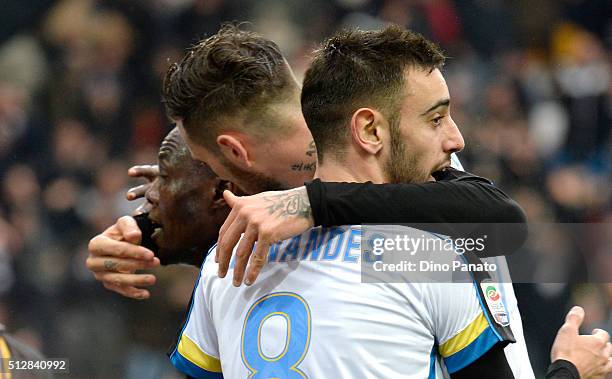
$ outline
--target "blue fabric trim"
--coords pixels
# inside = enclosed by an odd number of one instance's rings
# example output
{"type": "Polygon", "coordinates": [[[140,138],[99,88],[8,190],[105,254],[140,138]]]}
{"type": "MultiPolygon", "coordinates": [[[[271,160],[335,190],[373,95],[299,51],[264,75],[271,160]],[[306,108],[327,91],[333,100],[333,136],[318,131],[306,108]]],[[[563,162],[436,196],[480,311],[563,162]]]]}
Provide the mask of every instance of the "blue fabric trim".
{"type": "Polygon", "coordinates": [[[475,361],[487,352],[501,340],[497,335],[492,327],[488,326],[472,343],[456,353],[443,359],[449,373],[454,373],[466,367],[475,361]]]}
{"type": "MultiPolygon", "coordinates": [[[[178,346],[184,331],[188,323],[192,313],[193,308],[195,301],[195,296],[200,280],[202,276],[202,269],[204,261],[200,270],[200,274],[199,274],[192,293],[192,299],[188,313],[185,321],[183,325],[179,334],[178,339],[175,345],[174,351],[172,353],[170,358],[173,363],[172,358],[175,354],[178,354],[178,346]]],[[[214,247],[218,246],[216,242],[209,250],[207,254],[211,254],[210,253],[214,247]]]]}
{"type": "Polygon", "coordinates": [[[429,372],[428,379],[435,379],[436,377],[435,369],[436,351],[437,346],[434,342],[430,355],[430,370],[429,372]]]}
{"type": "Polygon", "coordinates": [[[195,365],[191,362],[185,358],[176,350],[172,354],[170,358],[171,362],[176,369],[185,374],[194,378],[199,379],[223,379],[222,373],[211,372],[203,369],[195,365]]]}

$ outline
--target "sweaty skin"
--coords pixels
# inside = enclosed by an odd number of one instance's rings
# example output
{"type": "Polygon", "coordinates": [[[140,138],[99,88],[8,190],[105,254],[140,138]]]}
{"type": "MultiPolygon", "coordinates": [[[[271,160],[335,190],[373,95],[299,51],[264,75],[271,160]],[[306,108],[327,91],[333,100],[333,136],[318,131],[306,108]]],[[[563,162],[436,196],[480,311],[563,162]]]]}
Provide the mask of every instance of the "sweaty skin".
{"type": "Polygon", "coordinates": [[[89,255],[86,262],[87,267],[106,288],[135,299],[145,299],[150,297],[149,291],[138,287],[152,286],[155,282],[155,275],[148,273],[137,273],[137,271],[159,266],[161,257],[164,263],[193,262],[193,254],[205,254],[217,238],[217,231],[230,210],[221,196],[225,189],[237,189],[229,183],[218,178],[205,164],[191,159],[189,152],[176,128],[169,133],[160,147],[159,156],[159,168],[152,166],[137,166],[130,170],[130,175],[153,179],[152,183],[137,187],[128,191],[128,198],[137,198],[145,193],[147,198],[146,206],[138,208],[149,212],[149,217],[153,223],[155,231],[151,237],[157,245],[159,257],[155,257],[153,252],[141,246],[142,234],[133,217],[123,217],[101,234],[93,238],[89,244],[89,255]]]}

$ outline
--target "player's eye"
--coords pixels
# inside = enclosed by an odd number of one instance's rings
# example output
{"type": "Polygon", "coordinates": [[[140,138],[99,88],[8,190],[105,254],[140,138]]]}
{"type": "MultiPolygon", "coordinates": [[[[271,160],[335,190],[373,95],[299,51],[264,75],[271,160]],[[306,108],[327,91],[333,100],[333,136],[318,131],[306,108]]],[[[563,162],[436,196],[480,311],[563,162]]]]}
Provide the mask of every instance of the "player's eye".
{"type": "Polygon", "coordinates": [[[442,120],[445,116],[437,116],[431,120],[433,126],[439,126],[441,124],[442,120]]]}

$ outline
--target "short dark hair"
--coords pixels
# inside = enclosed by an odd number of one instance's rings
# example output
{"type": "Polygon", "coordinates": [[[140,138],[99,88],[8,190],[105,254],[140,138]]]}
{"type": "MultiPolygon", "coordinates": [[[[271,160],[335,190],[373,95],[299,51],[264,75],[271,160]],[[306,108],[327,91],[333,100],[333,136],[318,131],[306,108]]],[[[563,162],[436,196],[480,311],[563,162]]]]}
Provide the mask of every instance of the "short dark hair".
{"type": "Polygon", "coordinates": [[[320,163],[324,154],[329,152],[339,156],[343,153],[349,134],[347,125],[356,109],[366,106],[375,107],[386,117],[390,119],[397,115],[404,85],[404,69],[411,66],[431,70],[439,68],[444,64],[445,57],[437,45],[418,34],[395,25],[391,25],[381,30],[371,31],[349,30],[341,31],[325,41],[319,49],[315,51],[313,61],[304,78],[301,98],[302,112],[316,144],[320,163]]]}
{"type": "Polygon", "coordinates": [[[248,116],[252,112],[265,112],[265,107],[271,102],[281,102],[291,94],[297,95],[299,89],[285,60],[276,44],[256,33],[240,29],[241,25],[232,23],[223,25],[218,33],[202,41],[188,49],[183,59],[169,68],[164,79],[163,90],[163,98],[168,116],[172,119],[181,119],[186,130],[199,143],[213,147],[218,128],[212,124],[224,117],[240,115],[248,116]]]}

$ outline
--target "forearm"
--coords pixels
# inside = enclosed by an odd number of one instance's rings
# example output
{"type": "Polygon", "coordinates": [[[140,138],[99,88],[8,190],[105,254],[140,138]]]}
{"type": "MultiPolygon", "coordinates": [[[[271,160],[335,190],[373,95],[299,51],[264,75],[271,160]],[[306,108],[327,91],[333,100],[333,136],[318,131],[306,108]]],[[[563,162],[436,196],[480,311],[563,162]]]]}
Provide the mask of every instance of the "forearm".
{"type": "Polygon", "coordinates": [[[453,170],[436,182],[417,184],[330,183],[316,180],[306,185],[314,219],[315,225],[330,226],[372,223],[428,224],[432,231],[457,238],[488,235],[488,256],[509,254],[521,246],[526,237],[525,215],[519,205],[485,179],[472,175],[453,170]]]}
{"type": "Polygon", "coordinates": [[[355,223],[412,223],[416,222],[429,223],[478,223],[482,222],[519,223],[525,222],[525,217],[520,206],[486,179],[471,175],[456,179],[416,184],[333,183],[314,180],[306,185],[314,219],[316,225],[328,226],[355,223]]]}

